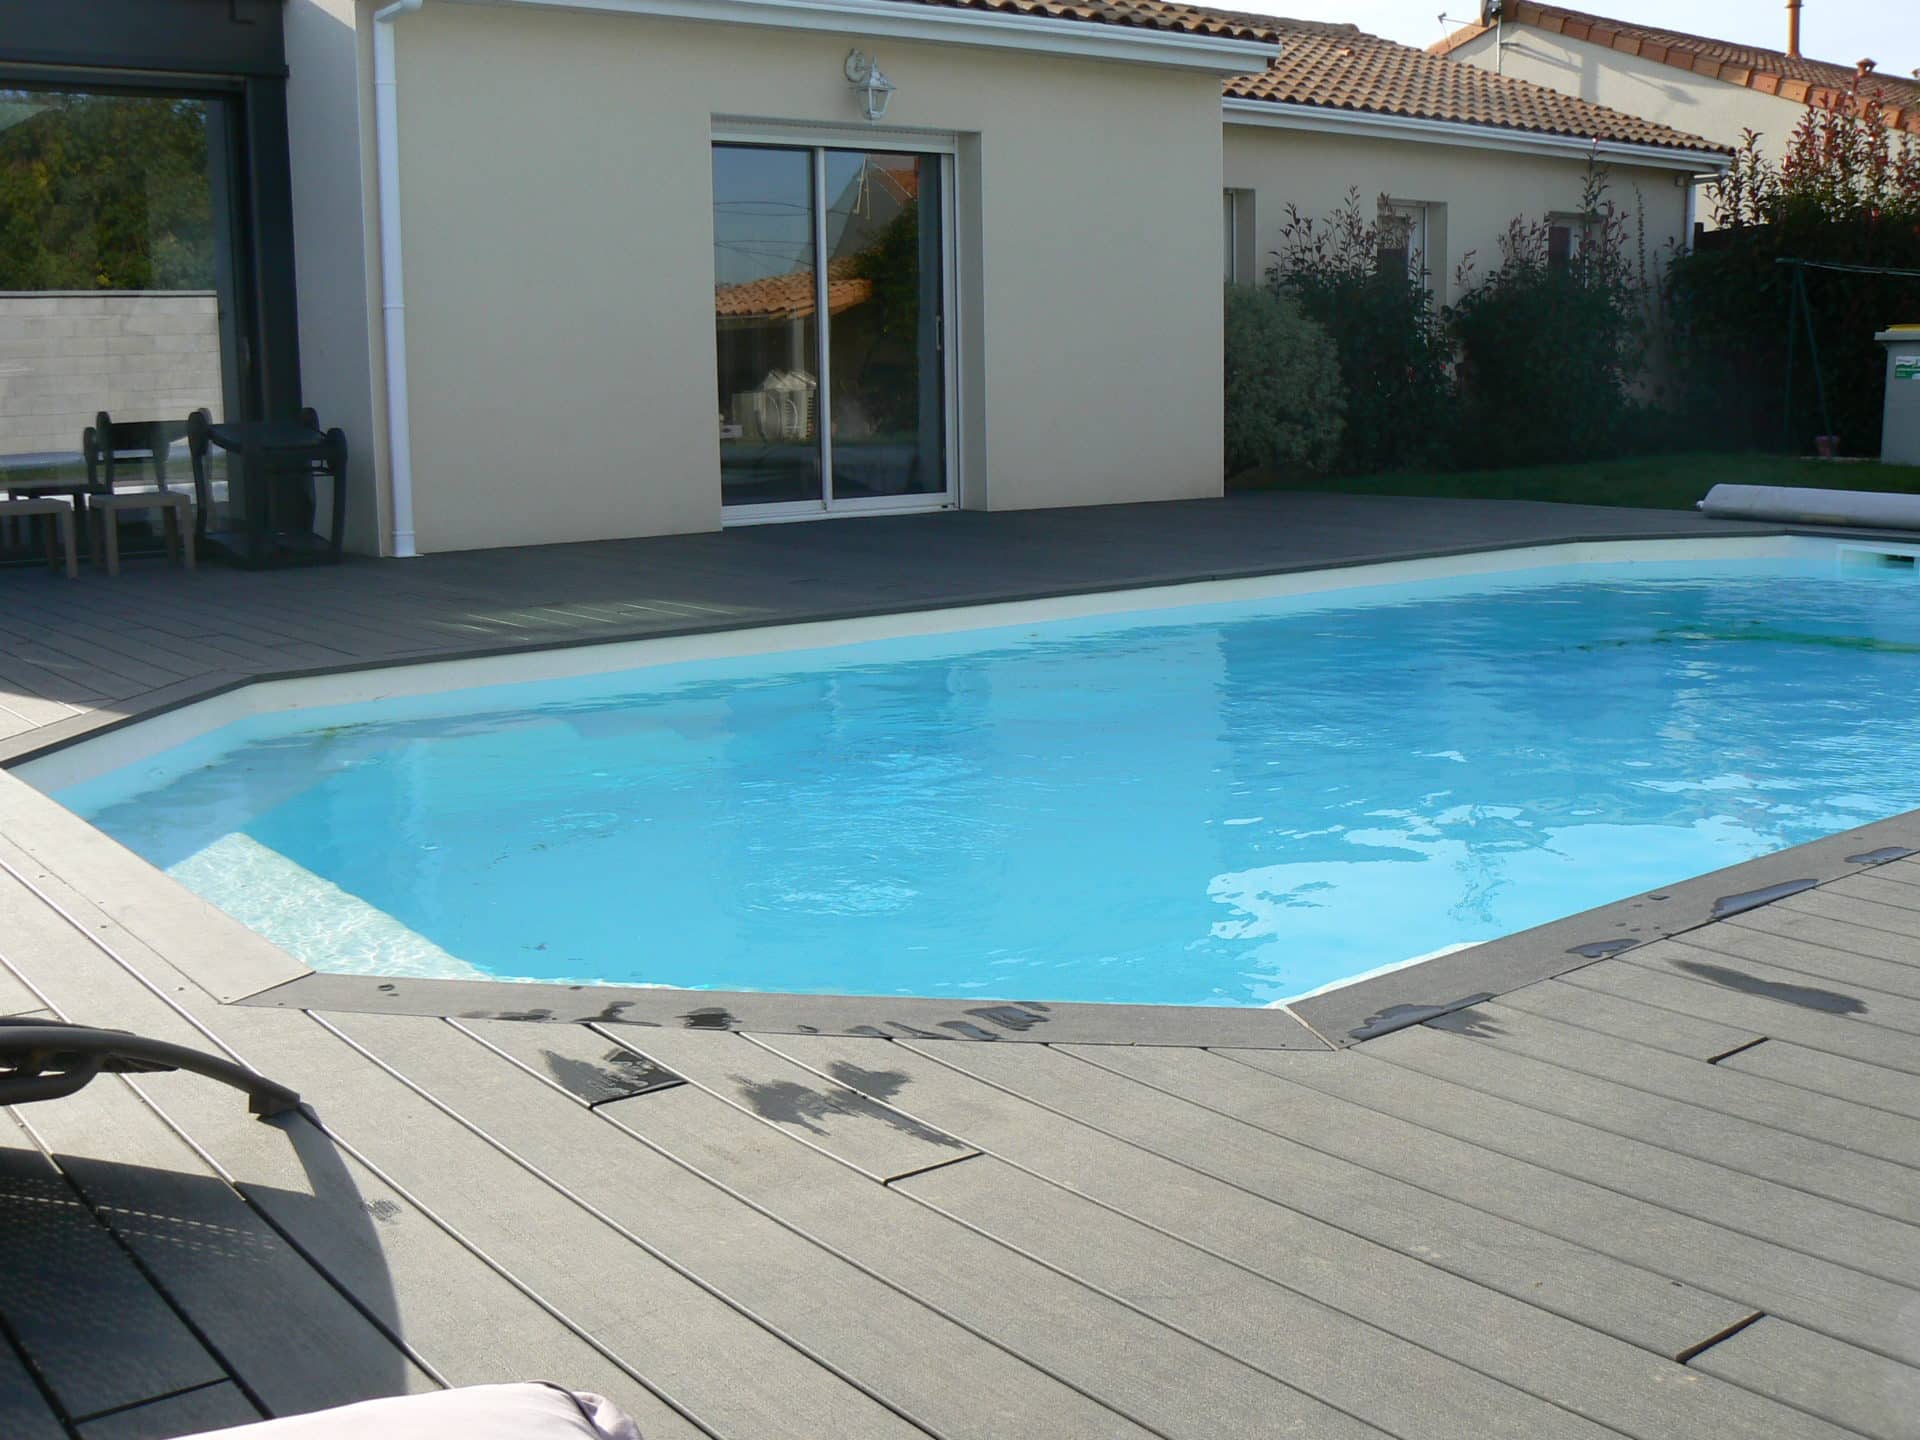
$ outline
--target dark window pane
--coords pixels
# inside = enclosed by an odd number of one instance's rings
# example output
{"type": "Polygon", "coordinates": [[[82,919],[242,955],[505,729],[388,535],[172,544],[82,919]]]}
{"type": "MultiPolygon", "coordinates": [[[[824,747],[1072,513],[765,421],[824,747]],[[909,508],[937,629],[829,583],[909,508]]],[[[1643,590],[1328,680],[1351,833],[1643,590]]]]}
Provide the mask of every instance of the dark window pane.
{"type": "Polygon", "coordinates": [[[721,446],[723,502],[728,505],[819,500],[822,496],[816,276],[812,152],[800,149],[723,145],[714,147],[715,314],[718,357],[718,420],[721,446]]]}
{"type": "Polygon", "coordinates": [[[1572,256],[1573,232],[1569,225],[1555,224],[1549,227],[1547,255],[1549,270],[1559,272],[1569,269],[1572,256]]]}
{"type": "Polygon", "coordinates": [[[939,493],[946,490],[943,393],[940,163],[935,158],[908,154],[829,151],[826,157],[831,447],[835,499],[939,493]]]}

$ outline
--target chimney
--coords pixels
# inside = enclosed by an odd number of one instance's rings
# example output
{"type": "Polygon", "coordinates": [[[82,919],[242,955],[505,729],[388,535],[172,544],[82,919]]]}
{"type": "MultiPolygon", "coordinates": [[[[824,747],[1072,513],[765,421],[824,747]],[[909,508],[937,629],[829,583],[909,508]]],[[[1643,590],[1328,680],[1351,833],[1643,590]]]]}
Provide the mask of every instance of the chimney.
{"type": "Polygon", "coordinates": [[[1801,58],[1800,43],[1800,14],[1802,0],[1786,0],[1786,7],[1788,14],[1788,38],[1786,53],[1790,58],[1801,58]]]}

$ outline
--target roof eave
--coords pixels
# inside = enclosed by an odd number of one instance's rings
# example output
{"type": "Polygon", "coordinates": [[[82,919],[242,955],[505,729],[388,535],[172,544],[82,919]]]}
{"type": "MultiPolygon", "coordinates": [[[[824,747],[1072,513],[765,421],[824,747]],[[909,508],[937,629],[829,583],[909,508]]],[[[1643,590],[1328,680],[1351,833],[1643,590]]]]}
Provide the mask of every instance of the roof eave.
{"type": "Polygon", "coordinates": [[[922,41],[1188,69],[1225,77],[1261,69],[1278,53],[1278,42],[1205,35],[1102,22],[926,5],[906,5],[894,0],[457,0],[466,3],[650,16],[693,21],[922,41]]]}
{"type": "Polygon", "coordinates": [[[1718,174],[1727,168],[1731,157],[1725,151],[1577,137],[1517,128],[1231,96],[1223,100],[1225,123],[1249,126],[1304,130],[1578,158],[1592,157],[1697,174],[1718,174]]]}

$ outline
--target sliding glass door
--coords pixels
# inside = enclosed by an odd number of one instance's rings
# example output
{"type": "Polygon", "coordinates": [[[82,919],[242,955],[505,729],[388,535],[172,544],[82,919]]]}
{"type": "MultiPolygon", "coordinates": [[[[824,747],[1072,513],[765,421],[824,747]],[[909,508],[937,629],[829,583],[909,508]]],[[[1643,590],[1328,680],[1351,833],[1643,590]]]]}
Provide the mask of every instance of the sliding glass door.
{"type": "Polygon", "coordinates": [[[728,519],[796,518],[831,513],[935,507],[950,501],[945,313],[948,280],[943,198],[945,161],[937,154],[798,146],[719,144],[714,147],[715,311],[723,507],[728,519]]]}

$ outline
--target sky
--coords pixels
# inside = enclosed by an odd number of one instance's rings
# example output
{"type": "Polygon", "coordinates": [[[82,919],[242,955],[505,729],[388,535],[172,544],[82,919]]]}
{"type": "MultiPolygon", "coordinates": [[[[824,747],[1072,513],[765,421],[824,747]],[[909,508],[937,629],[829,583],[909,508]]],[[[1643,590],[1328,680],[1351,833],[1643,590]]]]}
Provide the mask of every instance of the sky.
{"type": "MultiPolygon", "coordinates": [[[[1850,65],[1862,57],[1873,58],[1884,73],[1907,76],[1920,64],[1920,0],[1805,0],[1802,10],[1802,53],[1810,58],[1850,65]]],[[[1567,8],[1773,49],[1784,49],[1787,24],[1783,0],[1566,0],[1567,8]]],[[[1441,22],[1442,0],[1237,0],[1223,8],[1318,20],[1351,22],[1366,31],[1422,48],[1478,17],[1478,0],[1447,0],[1445,23],[1441,22]]]]}

